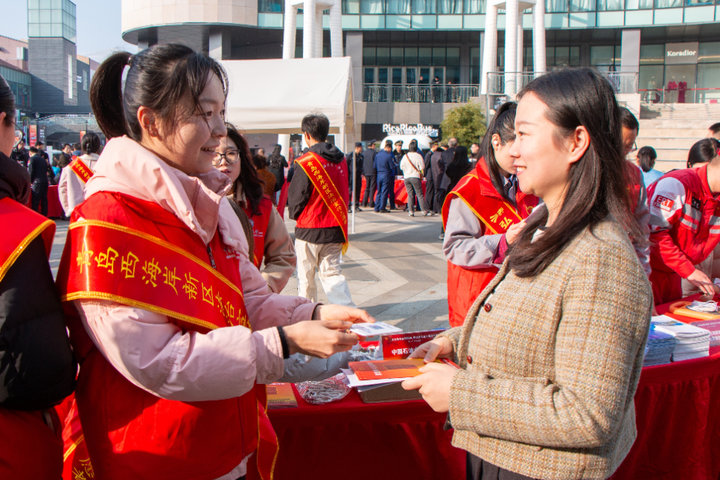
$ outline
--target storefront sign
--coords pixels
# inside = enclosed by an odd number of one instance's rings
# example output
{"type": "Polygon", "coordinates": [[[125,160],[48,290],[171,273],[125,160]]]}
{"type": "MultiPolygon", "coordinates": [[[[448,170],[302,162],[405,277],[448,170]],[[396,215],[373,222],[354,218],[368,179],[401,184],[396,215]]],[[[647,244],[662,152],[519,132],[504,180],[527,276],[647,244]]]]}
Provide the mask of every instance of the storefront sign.
{"type": "Polygon", "coordinates": [[[400,124],[396,125],[390,124],[382,124],[382,132],[391,135],[426,135],[431,137],[435,137],[439,136],[439,130],[431,125],[418,124],[413,125],[409,124],[400,124]]]}
{"type": "Polygon", "coordinates": [[[698,61],[698,50],[699,46],[698,42],[687,42],[683,43],[670,43],[666,44],[665,57],[665,64],[696,64],[698,61]]]}

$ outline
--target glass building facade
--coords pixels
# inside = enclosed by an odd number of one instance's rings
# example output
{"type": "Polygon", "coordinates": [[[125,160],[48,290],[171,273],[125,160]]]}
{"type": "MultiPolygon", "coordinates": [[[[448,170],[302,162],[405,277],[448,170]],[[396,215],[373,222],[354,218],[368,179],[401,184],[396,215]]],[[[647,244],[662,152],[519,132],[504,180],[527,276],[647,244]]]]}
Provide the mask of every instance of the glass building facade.
{"type": "MultiPolygon", "coordinates": [[[[617,72],[621,70],[623,30],[640,30],[641,45],[639,58],[638,87],[644,100],[652,102],[682,101],[691,102],[720,101],[720,0],[545,0],[546,54],[548,69],[576,66],[593,66],[604,72],[617,72]],[[698,52],[686,61],[678,62],[667,60],[668,51],[674,44],[685,44],[698,52]],[[666,94],[678,86],[686,90],[685,95],[666,94]]],[[[362,86],[401,86],[420,87],[437,83],[445,85],[476,85],[480,83],[482,45],[487,0],[342,0],[343,30],[347,33],[356,32],[362,35],[362,86]]],[[[283,24],[283,0],[258,0],[258,27],[281,29],[283,24]]],[[[523,16],[524,31],[524,71],[533,72],[532,43],[532,14],[523,16]]],[[[504,71],[504,11],[500,10],[498,17],[499,38],[496,71],[504,71]]],[[[393,95],[387,93],[379,101],[393,101],[393,95]]]]}
{"type": "Polygon", "coordinates": [[[71,0],[28,0],[28,33],[29,37],[61,37],[73,43],[76,41],[76,6],[71,0]]]}

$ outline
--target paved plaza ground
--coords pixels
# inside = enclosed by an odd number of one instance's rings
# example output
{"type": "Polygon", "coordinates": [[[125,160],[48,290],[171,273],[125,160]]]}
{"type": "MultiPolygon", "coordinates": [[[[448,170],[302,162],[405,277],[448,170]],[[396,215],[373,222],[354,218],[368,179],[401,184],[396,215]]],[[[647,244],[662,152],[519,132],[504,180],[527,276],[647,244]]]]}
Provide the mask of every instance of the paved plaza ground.
{"type": "MultiPolygon", "coordinates": [[[[448,311],[446,299],[446,264],[442,254],[441,242],[438,238],[441,226],[440,217],[408,216],[406,212],[394,210],[389,213],[376,213],[368,208],[355,214],[355,233],[350,234],[350,246],[344,258],[343,272],[348,280],[354,302],[360,307],[365,309],[378,320],[394,324],[406,331],[448,327],[448,311]]],[[[51,267],[56,273],[67,231],[68,221],[58,220],[55,241],[51,257],[51,267]]],[[[283,293],[297,295],[297,279],[293,275],[283,293]]],[[[295,222],[289,219],[286,223],[289,232],[293,234],[295,222]]],[[[318,282],[320,301],[327,301],[318,282]]]]}

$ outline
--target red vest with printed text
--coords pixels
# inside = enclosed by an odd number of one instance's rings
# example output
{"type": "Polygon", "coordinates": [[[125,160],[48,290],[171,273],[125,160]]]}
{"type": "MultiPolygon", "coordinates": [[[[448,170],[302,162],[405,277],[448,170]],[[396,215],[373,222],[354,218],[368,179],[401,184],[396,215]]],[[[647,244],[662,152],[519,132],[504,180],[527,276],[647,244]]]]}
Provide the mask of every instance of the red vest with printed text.
{"type": "MultiPolygon", "coordinates": [[[[684,203],[668,221],[671,228],[666,232],[650,233],[650,262],[652,269],[650,277],[657,304],[678,299],[682,296],[681,278],[677,271],[679,262],[673,262],[673,257],[660,250],[658,238],[667,233],[682,253],[692,264],[697,265],[709,256],[720,241],[720,200],[713,195],[707,181],[707,165],[697,169],[686,169],[676,170],[665,174],[663,178],[671,177],[677,179],[684,186],[685,192],[684,203]]],[[[660,195],[654,195],[658,183],[656,182],[648,186],[648,199],[661,209],[673,207],[674,199],[667,199],[660,195]]]]}
{"type": "MultiPolygon", "coordinates": [[[[312,152],[308,152],[296,161],[298,167],[303,168],[303,164],[307,164],[308,159],[313,158],[323,167],[330,180],[337,190],[344,205],[344,220],[338,220],[338,215],[334,215],[320,191],[316,187],[312,193],[309,202],[297,220],[296,227],[301,228],[323,228],[340,226],[345,232],[347,228],[347,206],[349,195],[347,164],[344,160],[338,163],[332,163],[323,157],[312,152]]],[[[306,172],[312,183],[312,172],[306,172]]]]}
{"type": "MultiPolygon", "coordinates": [[[[214,329],[236,324],[248,325],[241,296],[237,299],[231,313],[224,309],[220,293],[231,287],[242,291],[237,255],[224,247],[217,232],[208,246],[173,214],[156,204],[118,193],[100,192],[93,195],[75,209],[57,280],[64,300],[107,298],[112,301],[161,313],[163,306],[168,312],[168,319],[184,332],[206,333],[214,329]],[[142,303],[131,298],[118,298],[107,282],[117,282],[117,292],[131,291],[129,286],[142,289],[139,297],[157,296],[157,302],[151,299],[142,303]],[[112,233],[102,240],[98,240],[99,235],[114,229],[116,236],[132,235],[121,241],[114,238],[112,233]],[[151,253],[156,244],[168,245],[167,250],[151,253]],[[209,304],[218,315],[201,315],[196,312],[208,312],[209,304]],[[191,268],[199,268],[207,274],[193,274],[191,268]],[[173,312],[173,302],[177,302],[181,311],[173,312]],[[127,241],[140,237],[136,246],[127,241]],[[108,261],[113,250],[113,265],[108,261]],[[99,229],[94,235],[90,227],[99,229]],[[161,266],[166,266],[164,278],[161,266]],[[131,265],[133,277],[128,274],[131,265]]],[[[188,402],[163,399],[132,384],[109,363],[92,343],[77,315],[73,315],[68,322],[75,351],[81,362],[76,399],[85,440],[96,477],[104,480],[178,478],[211,480],[227,473],[267,441],[275,440],[264,409],[259,403],[255,389],[240,397],[223,400],[188,402]]],[[[274,463],[274,451],[270,456],[270,472],[274,463]]],[[[255,457],[261,462],[260,450],[255,457]]]]}
{"type": "MultiPolygon", "coordinates": [[[[45,422],[42,411],[25,411],[0,408],[0,431],[3,435],[2,448],[0,452],[0,478],[21,478],[25,479],[44,478],[59,478],[62,466],[62,445],[60,439],[45,422]]],[[[0,200],[0,217],[4,226],[0,241],[0,282],[31,242],[39,236],[43,239],[47,255],[49,256],[55,231],[55,223],[12,199],[7,197],[0,200]]]]}
{"type": "Polygon", "coordinates": [[[258,269],[261,267],[264,257],[265,238],[267,233],[272,208],[275,208],[268,196],[262,196],[259,207],[260,214],[254,215],[249,205],[243,208],[251,222],[253,231],[254,249],[254,254],[253,263],[258,269]]]}
{"type": "MultiPolygon", "coordinates": [[[[484,159],[481,158],[473,171],[463,177],[445,199],[442,210],[443,225],[446,225],[451,199],[457,198],[465,203],[480,221],[483,234],[501,234],[506,232],[509,227],[527,217],[538,202],[537,197],[525,194],[518,190],[516,194],[517,207],[504,199],[495,189],[490,179],[484,159]]],[[[476,298],[497,273],[498,268],[491,266],[473,269],[464,268],[448,261],[447,292],[450,327],[461,326],[469,309],[476,298]]]]}

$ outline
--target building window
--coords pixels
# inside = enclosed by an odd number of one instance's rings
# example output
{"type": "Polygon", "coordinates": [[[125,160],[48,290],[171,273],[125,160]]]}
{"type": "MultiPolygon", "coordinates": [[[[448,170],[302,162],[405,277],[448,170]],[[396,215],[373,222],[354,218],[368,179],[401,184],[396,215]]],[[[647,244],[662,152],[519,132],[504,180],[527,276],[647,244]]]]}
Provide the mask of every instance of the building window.
{"type": "Polygon", "coordinates": [[[360,0],[342,0],[342,10],[343,14],[359,14],[360,10],[360,0]]]}
{"type": "Polygon", "coordinates": [[[384,12],[383,4],[383,0],[360,0],[360,12],[363,14],[383,14],[384,12]]]}
{"type": "Polygon", "coordinates": [[[463,10],[463,0],[438,0],[438,13],[443,14],[461,14],[463,10]]]}
{"type": "Polygon", "coordinates": [[[546,0],[546,12],[551,13],[568,12],[568,0],[546,0]]]}
{"type": "Polygon", "coordinates": [[[412,0],[412,14],[435,14],[437,10],[436,9],[436,0],[412,0]]]}
{"type": "Polygon", "coordinates": [[[258,0],[258,11],[261,13],[281,13],[283,10],[283,0],[258,0]]]}
{"type": "Polygon", "coordinates": [[[570,11],[590,11],[595,10],[595,0],[570,0],[569,4],[570,8],[570,11]]]}
{"type": "Polygon", "coordinates": [[[663,8],[682,7],[683,5],[683,0],[655,0],[655,8],[663,8]]]}
{"type": "Polygon", "coordinates": [[[411,0],[387,0],[387,14],[410,14],[411,0]]]}

